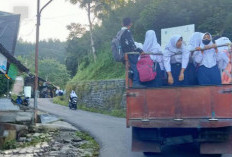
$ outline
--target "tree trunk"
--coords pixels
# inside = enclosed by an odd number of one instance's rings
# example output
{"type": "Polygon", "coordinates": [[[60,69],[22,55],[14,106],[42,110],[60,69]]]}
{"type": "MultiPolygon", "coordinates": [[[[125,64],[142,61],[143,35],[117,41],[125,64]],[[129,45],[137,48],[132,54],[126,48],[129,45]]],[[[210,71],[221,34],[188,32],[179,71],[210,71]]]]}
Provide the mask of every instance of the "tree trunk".
{"type": "Polygon", "coordinates": [[[88,13],[88,19],[89,23],[90,33],[91,46],[94,59],[94,61],[95,63],[97,58],[94,44],[93,36],[93,32],[91,31],[93,31],[91,18],[90,14],[91,16],[91,10],[90,3],[88,3],[88,9],[87,7],[88,11],[87,9],[88,13]]]}

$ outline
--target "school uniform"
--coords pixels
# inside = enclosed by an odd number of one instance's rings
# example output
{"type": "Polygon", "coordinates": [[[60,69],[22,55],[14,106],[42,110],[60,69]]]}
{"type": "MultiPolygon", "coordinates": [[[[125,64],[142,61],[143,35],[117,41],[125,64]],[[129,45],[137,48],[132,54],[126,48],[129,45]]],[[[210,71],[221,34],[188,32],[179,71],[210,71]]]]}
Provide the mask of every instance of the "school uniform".
{"type": "MultiPolygon", "coordinates": [[[[217,59],[217,64],[219,69],[221,73],[222,84],[230,84],[232,79],[231,76],[231,70],[232,68],[230,59],[230,55],[228,46],[224,46],[222,47],[218,47],[217,50],[218,48],[217,59]]],[[[230,43],[232,42],[228,39],[230,38],[224,37],[222,37],[216,40],[215,41],[216,44],[219,45],[230,43]]]]}
{"type": "MultiPolygon", "coordinates": [[[[121,37],[120,43],[121,41],[122,50],[124,53],[129,52],[140,52],[141,54],[142,50],[138,48],[137,48],[135,44],[131,33],[130,30],[125,27],[120,28],[123,30],[125,30],[121,37]]],[[[130,69],[133,73],[133,79],[132,77],[133,83],[134,88],[136,86],[137,86],[141,84],[139,80],[139,75],[138,71],[136,67],[136,63],[137,65],[139,55],[129,55],[128,58],[130,65],[130,69]]]]}
{"type": "MultiPolygon", "coordinates": [[[[150,57],[154,63],[154,66],[157,74],[154,80],[147,82],[141,83],[147,87],[158,87],[162,86],[163,76],[162,70],[164,70],[163,61],[162,55],[150,55],[150,57]]],[[[144,52],[156,54],[157,53],[162,53],[161,48],[161,47],[157,41],[157,39],[155,31],[151,30],[150,30],[146,32],[145,39],[143,46],[143,50],[144,52]]]]}
{"type": "MultiPolygon", "coordinates": [[[[198,85],[197,72],[197,64],[195,63],[192,55],[190,55],[189,63],[185,71],[186,74],[185,79],[189,84],[190,85],[198,85]]],[[[201,40],[203,33],[199,32],[195,32],[191,37],[188,45],[188,50],[190,51],[195,49],[195,48],[200,46],[201,42],[201,40]]]]}
{"type": "MultiPolygon", "coordinates": [[[[217,65],[217,57],[218,57],[221,55],[217,56],[216,51],[213,47],[212,49],[206,50],[203,53],[199,51],[195,52],[194,56],[194,60],[198,65],[199,66],[197,74],[198,78],[199,85],[220,85],[221,83],[221,77],[219,69],[217,65]]],[[[206,47],[205,46],[205,45],[202,41],[200,46],[202,48],[206,47]]],[[[213,44],[211,40],[211,42],[207,45],[210,46],[213,44]]],[[[203,35],[202,36],[202,40],[203,40],[205,34],[203,35]]],[[[212,36],[211,39],[212,40],[212,36]]]]}
{"type": "Polygon", "coordinates": [[[173,77],[174,83],[173,82],[172,86],[180,86],[187,85],[189,84],[187,80],[185,79],[187,74],[188,73],[184,72],[184,79],[183,81],[179,81],[179,78],[180,72],[182,68],[186,69],[188,65],[189,61],[190,52],[188,50],[182,43],[182,48],[178,48],[177,49],[176,44],[181,37],[181,35],[177,35],[173,37],[172,37],[169,43],[165,48],[163,57],[164,65],[166,72],[171,72],[173,77]],[[182,54],[177,54],[180,53],[182,54]]]}

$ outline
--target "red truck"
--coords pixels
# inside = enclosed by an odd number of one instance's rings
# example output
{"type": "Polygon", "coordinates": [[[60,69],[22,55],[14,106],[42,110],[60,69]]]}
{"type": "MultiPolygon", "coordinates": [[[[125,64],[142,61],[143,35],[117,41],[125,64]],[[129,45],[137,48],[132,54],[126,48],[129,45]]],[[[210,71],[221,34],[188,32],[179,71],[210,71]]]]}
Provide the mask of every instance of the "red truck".
{"type": "Polygon", "coordinates": [[[125,56],[126,62],[126,86],[127,108],[127,127],[132,127],[132,151],[139,152],[152,152],[157,153],[161,152],[164,146],[175,145],[189,143],[199,143],[201,154],[232,154],[232,85],[208,86],[173,87],[153,88],[136,89],[131,87],[132,83],[128,76],[129,63],[128,62],[128,55],[125,56]]]}

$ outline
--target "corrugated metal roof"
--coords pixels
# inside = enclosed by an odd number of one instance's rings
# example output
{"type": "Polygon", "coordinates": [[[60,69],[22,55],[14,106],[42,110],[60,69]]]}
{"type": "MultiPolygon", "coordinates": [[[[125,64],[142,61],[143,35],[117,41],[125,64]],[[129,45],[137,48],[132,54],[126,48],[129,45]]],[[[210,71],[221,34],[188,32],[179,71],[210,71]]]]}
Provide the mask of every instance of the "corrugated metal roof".
{"type": "Polygon", "coordinates": [[[16,14],[6,13],[8,12],[1,12],[0,10],[0,42],[8,51],[11,55],[14,55],[15,48],[18,34],[20,18],[20,15],[16,14]]]}

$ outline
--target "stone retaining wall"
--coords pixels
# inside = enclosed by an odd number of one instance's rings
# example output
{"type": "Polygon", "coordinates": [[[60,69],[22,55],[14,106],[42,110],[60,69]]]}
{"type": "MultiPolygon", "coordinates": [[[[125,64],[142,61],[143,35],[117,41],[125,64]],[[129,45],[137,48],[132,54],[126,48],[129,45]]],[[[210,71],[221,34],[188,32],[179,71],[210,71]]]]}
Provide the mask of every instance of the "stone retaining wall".
{"type": "Polygon", "coordinates": [[[95,108],[100,109],[106,110],[119,109],[125,109],[125,104],[126,101],[124,96],[125,86],[125,80],[119,79],[121,80],[110,80],[94,81],[90,81],[75,83],[75,85],[72,85],[69,90],[68,88],[69,93],[73,88],[75,90],[79,98],[78,105],[84,105],[87,107],[95,108]]]}

